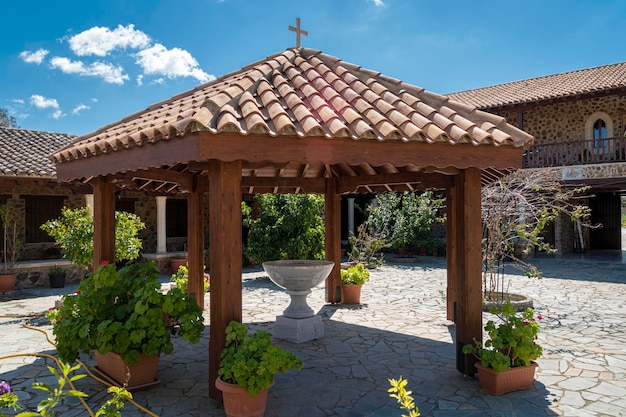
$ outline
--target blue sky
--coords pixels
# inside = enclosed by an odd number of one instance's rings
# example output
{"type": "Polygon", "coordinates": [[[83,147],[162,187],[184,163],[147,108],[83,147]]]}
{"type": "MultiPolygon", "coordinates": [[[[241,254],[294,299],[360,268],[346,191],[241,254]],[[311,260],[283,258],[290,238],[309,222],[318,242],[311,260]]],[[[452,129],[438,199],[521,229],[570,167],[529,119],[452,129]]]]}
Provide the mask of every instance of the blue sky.
{"type": "Polygon", "coordinates": [[[299,16],[309,36],[302,38],[302,46],[315,49],[437,93],[446,93],[578,69],[626,61],[626,2],[619,0],[463,0],[143,0],[22,0],[3,2],[0,37],[0,106],[8,111],[22,128],[77,134],[85,134],[163,100],[270,55],[295,46],[295,34],[287,29],[299,16]]]}

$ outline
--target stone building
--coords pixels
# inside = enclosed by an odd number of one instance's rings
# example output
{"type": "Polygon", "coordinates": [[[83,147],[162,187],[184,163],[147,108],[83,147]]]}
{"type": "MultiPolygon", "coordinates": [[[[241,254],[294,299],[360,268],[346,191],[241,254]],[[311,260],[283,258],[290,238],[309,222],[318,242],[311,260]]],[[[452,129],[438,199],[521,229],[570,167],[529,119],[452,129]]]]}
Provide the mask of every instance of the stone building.
{"type": "MultiPolygon", "coordinates": [[[[60,217],[62,207],[77,208],[93,203],[92,185],[79,183],[58,183],[56,177],[56,169],[48,157],[55,151],[71,143],[76,137],[72,135],[15,128],[0,127],[0,204],[8,206],[17,231],[17,235],[22,244],[16,268],[18,275],[17,288],[48,286],[48,269],[56,265],[69,270],[68,282],[79,280],[80,272],[64,259],[50,236],[39,228],[47,220],[60,217]]],[[[187,212],[186,199],[179,195],[151,195],[139,192],[119,191],[116,200],[116,210],[131,212],[138,215],[147,227],[140,232],[145,257],[156,259],[162,271],[167,271],[169,258],[180,255],[186,248],[187,224],[187,212]]]]}
{"type": "Polygon", "coordinates": [[[603,226],[582,232],[568,219],[559,219],[548,233],[547,239],[553,242],[562,253],[592,249],[621,249],[621,237],[620,218],[621,196],[626,193],[626,62],[518,81],[448,94],[451,98],[504,117],[512,124],[534,136],[535,144],[524,153],[523,168],[528,169],[540,169],[548,167],[557,167],[561,169],[563,181],[590,185],[588,204],[592,210],[592,223],[603,226]]]}

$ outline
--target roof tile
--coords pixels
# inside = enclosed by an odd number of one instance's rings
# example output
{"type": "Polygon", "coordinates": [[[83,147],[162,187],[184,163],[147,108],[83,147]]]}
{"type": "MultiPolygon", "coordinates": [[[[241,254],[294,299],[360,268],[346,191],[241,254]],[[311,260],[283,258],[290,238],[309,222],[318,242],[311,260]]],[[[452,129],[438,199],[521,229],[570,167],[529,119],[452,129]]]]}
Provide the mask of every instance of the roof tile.
{"type": "Polygon", "coordinates": [[[491,86],[446,94],[452,99],[474,107],[486,109],[503,106],[514,105],[575,96],[588,93],[608,91],[616,89],[622,90],[626,89],[626,62],[556,74],[510,82],[491,86]]]}
{"type": "Polygon", "coordinates": [[[466,142],[482,145],[505,144],[521,147],[530,145],[533,140],[531,136],[476,108],[408,84],[311,49],[301,48],[286,50],[169,99],[77,139],[53,155],[53,160],[62,162],[162,140],[199,130],[205,130],[213,133],[232,132],[246,135],[252,133],[307,137],[351,137],[357,139],[395,140],[432,142],[447,141],[451,143],[466,142]]]}

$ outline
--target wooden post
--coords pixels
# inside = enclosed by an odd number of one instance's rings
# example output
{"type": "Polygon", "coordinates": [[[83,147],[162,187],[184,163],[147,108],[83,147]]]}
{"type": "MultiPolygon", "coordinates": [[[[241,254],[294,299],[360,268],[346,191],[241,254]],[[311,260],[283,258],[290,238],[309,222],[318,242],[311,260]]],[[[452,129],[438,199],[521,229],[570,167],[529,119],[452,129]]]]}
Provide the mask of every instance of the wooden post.
{"type": "Polygon", "coordinates": [[[482,342],[482,289],[481,206],[481,174],[478,168],[469,168],[455,178],[455,187],[459,188],[455,194],[461,197],[455,201],[455,216],[458,223],[455,237],[457,248],[457,265],[456,269],[457,279],[456,337],[456,357],[457,369],[461,372],[468,375],[474,375],[476,358],[471,355],[464,355],[461,350],[465,344],[474,343],[474,341],[482,342]]]}
{"type": "Polygon", "coordinates": [[[201,308],[204,309],[204,231],[203,194],[198,185],[199,181],[198,176],[194,176],[193,183],[193,188],[189,194],[187,207],[188,209],[188,294],[194,297],[201,308]]]}
{"type": "Polygon", "coordinates": [[[463,188],[458,186],[455,181],[452,186],[446,189],[446,252],[447,274],[447,304],[446,308],[447,314],[447,319],[456,322],[456,317],[455,313],[457,300],[457,260],[458,254],[457,239],[455,239],[455,234],[458,229],[458,221],[457,217],[458,213],[457,207],[459,199],[458,192],[463,188]]]}
{"type": "Polygon", "coordinates": [[[210,271],[211,277],[210,306],[209,376],[209,394],[211,398],[221,400],[221,392],[215,387],[220,361],[220,356],[226,340],[225,329],[231,320],[242,322],[242,245],[241,186],[242,164],[241,160],[230,162],[210,160],[208,172],[209,188],[210,271]]]}
{"type": "Polygon", "coordinates": [[[94,270],[105,260],[110,263],[115,263],[115,186],[104,177],[100,176],[92,179],[92,185],[94,193],[94,205],[93,209],[94,231],[94,253],[93,264],[94,270]]]}
{"type": "Polygon", "coordinates": [[[325,186],[325,245],[326,259],[335,263],[335,266],[326,280],[325,286],[326,288],[326,301],[330,303],[339,303],[340,297],[338,290],[341,284],[340,271],[341,265],[341,198],[337,188],[338,183],[336,178],[327,178],[325,186]]]}

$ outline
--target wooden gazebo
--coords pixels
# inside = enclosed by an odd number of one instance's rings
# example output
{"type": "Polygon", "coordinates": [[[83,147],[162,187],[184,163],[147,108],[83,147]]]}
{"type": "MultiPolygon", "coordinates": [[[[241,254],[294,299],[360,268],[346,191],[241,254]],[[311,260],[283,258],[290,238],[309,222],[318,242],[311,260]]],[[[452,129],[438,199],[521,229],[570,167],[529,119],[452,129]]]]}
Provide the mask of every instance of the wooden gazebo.
{"type": "Polygon", "coordinates": [[[335,302],[340,280],[340,197],[342,193],[443,189],[447,191],[448,318],[456,320],[457,367],[461,372],[474,374],[473,362],[459,351],[464,344],[482,338],[481,287],[481,184],[521,165],[523,150],[532,144],[534,138],[498,117],[311,49],[295,48],[267,57],[240,70],[162,102],[80,138],[53,155],[59,181],[87,182],[93,186],[95,227],[94,264],[114,258],[114,199],[116,189],[134,189],[156,194],[181,193],[188,194],[188,253],[191,291],[203,305],[202,277],[203,267],[204,194],[208,194],[208,208],[211,286],[210,301],[209,380],[211,398],[221,397],[214,385],[228,321],[242,319],[242,222],[240,204],[244,193],[319,193],[325,196],[326,257],[337,264],[326,283],[326,302],[335,302]]]}

